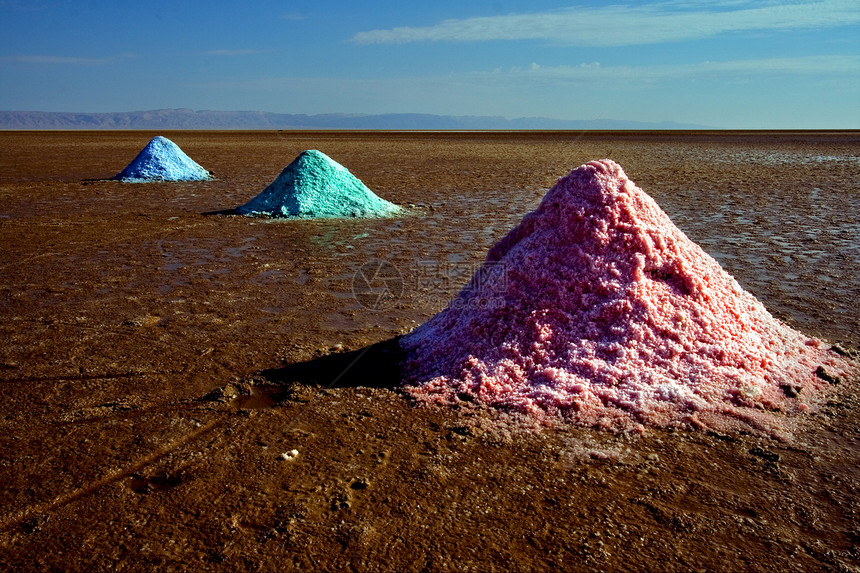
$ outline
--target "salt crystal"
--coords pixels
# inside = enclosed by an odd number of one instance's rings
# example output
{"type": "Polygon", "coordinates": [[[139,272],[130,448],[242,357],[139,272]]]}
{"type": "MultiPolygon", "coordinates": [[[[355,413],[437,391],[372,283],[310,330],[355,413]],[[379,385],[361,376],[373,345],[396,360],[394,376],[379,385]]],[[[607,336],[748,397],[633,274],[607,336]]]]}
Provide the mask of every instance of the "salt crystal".
{"type": "Polygon", "coordinates": [[[320,151],[307,149],[288,165],[274,181],[252,200],[236,209],[239,214],[254,216],[309,218],[376,217],[392,216],[400,212],[400,207],[380,198],[344,167],[320,151]]]}
{"type": "Polygon", "coordinates": [[[290,461],[296,458],[299,454],[298,450],[294,449],[287,452],[280,454],[280,457],[285,460],[290,461]]]}
{"type": "Polygon", "coordinates": [[[208,171],[195,162],[174,143],[165,137],[156,136],[147,145],[124,170],[113,178],[127,182],[178,181],[186,181],[207,180],[212,177],[208,171]]]}
{"type": "Polygon", "coordinates": [[[710,256],[678,229],[652,198],[631,182],[618,164],[605,159],[585,164],[559,180],[536,209],[489,251],[484,264],[451,305],[399,341],[407,355],[404,365],[405,390],[421,403],[453,405],[464,399],[542,419],[562,420],[590,426],[636,431],[640,425],[747,429],[773,435],[787,434],[785,415],[804,412],[812,397],[825,391],[828,383],[814,373],[819,365],[838,373],[856,370],[844,358],[775,319],[710,256]],[[780,387],[788,382],[803,390],[805,404],[786,396],[780,387]]]}

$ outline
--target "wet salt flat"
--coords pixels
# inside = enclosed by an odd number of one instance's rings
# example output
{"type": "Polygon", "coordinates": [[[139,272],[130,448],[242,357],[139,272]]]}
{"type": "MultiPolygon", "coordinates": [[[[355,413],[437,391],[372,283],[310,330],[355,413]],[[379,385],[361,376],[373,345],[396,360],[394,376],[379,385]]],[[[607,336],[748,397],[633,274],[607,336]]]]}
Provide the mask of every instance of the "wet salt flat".
{"type": "Polygon", "coordinates": [[[834,163],[842,163],[855,164],[860,163],[860,156],[854,155],[822,155],[799,153],[786,153],[763,151],[744,151],[732,153],[702,153],[695,156],[695,160],[717,164],[752,163],[766,165],[810,165],[823,166],[834,163]]]}
{"type": "MultiPolygon", "coordinates": [[[[573,424],[521,433],[492,425],[500,420],[476,408],[416,408],[401,393],[378,387],[385,354],[365,350],[423,324],[455,297],[492,247],[570,170],[594,159],[613,158],[688,237],[707,251],[775,316],[803,334],[859,348],[860,258],[856,241],[860,195],[860,133],[523,132],[519,133],[272,132],[175,132],[163,134],[216,176],[211,181],[131,184],[109,181],[157,132],[0,132],[0,312],[1,449],[4,453],[0,560],[8,570],[188,568],[225,571],[246,570],[432,569],[427,556],[444,556],[434,568],[488,569],[487,554],[504,570],[850,570],[856,562],[856,493],[860,487],[856,379],[828,386],[827,401],[793,417],[802,426],[789,443],[742,433],[649,427],[644,435],[619,434],[573,424]],[[391,219],[275,221],[220,214],[256,197],[299,152],[317,148],[344,166],[378,195],[406,209],[391,219]],[[355,365],[355,386],[331,388],[332,382],[355,365]],[[378,271],[389,283],[357,280],[378,271]]],[[[681,396],[668,385],[660,393],[681,396]]]]}
{"type": "MultiPolygon", "coordinates": [[[[860,216],[858,143],[851,134],[584,134],[580,133],[518,134],[186,133],[171,136],[182,148],[217,174],[214,181],[134,185],[111,182],[81,184],[82,180],[110,176],[150,137],[146,134],[79,134],[5,137],[2,176],[4,200],[0,213],[11,235],[3,264],[41,304],[51,304],[56,297],[39,298],[47,270],[28,266],[23,261],[50,263],[49,281],[60,283],[69,313],[76,312],[69,299],[88,306],[87,275],[112,282],[95,289],[107,298],[133,296],[149,315],[164,305],[160,299],[127,290],[151,284],[153,293],[186,301],[169,306],[172,314],[193,303],[210,302],[212,314],[245,318],[303,336],[322,327],[327,338],[344,342],[405,332],[442,309],[462,289],[489,249],[535,207],[555,181],[576,166],[596,158],[612,157],[645,192],[651,195],[676,224],[781,319],[809,334],[832,340],[855,341],[858,330],[854,302],[860,295],[860,247],[857,240],[860,216]],[[213,215],[254,198],[302,149],[321,148],[382,196],[406,208],[403,216],[376,220],[282,221],[213,215]],[[353,276],[371,260],[390,261],[404,279],[398,300],[382,309],[368,309],[353,296],[353,276]],[[87,139],[88,156],[62,146],[62,138],[87,139]],[[51,237],[62,238],[66,245],[51,246],[51,237]],[[323,319],[311,326],[308,316],[323,319]]],[[[191,313],[173,314],[187,329],[183,337],[211,336],[209,322],[201,320],[199,333],[191,313]]]]}
{"type": "Polygon", "coordinates": [[[774,166],[807,166],[824,167],[842,164],[849,166],[860,164],[860,156],[854,151],[848,151],[841,153],[825,154],[819,153],[814,150],[804,151],[786,151],[764,148],[738,149],[697,145],[692,145],[662,154],[662,160],[672,162],[693,162],[705,165],[709,164],[718,165],[752,164],[774,166]]]}
{"type": "MultiPolygon", "coordinates": [[[[781,189],[764,189],[758,193],[735,189],[712,197],[706,213],[692,205],[678,205],[673,201],[667,207],[671,218],[748,288],[774,299],[771,303],[780,311],[799,320],[815,320],[822,310],[809,308],[812,301],[837,314],[851,332],[860,333],[859,313],[848,302],[856,291],[860,272],[860,195],[849,188],[806,188],[801,190],[781,189]]],[[[699,190],[678,191],[679,198],[693,198],[699,190]]]]}

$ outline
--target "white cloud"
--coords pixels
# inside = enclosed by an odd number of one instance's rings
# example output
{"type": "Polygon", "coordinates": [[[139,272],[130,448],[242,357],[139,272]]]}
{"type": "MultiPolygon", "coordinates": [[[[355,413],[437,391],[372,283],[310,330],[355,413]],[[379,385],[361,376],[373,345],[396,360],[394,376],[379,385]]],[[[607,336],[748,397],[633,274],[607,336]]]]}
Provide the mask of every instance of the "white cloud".
{"type": "Polygon", "coordinates": [[[543,66],[533,63],[526,69],[514,68],[510,70],[510,75],[525,76],[532,80],[563,81],[637,81],[641,82],[693,78],[699,76],[716,77],[752,77],[761,78],[769,76],[820,76],[857,77],[860,73],[860,56],[834,55],[836,56],[811,56],[792,58],[771,58],[725,61],[708,61],[692,64],[641,66],[601,66],[599,62],[585,63],[574,66],[543,66]]]}
{"type": "Polygon", "coordinates": [[[205,52],[203,53],[207,55],[218,56],[234,56],[251,55],[263,53],[265,52],[261,50],[245,49],[218,49],[205,52]]]}
{"type": "Polygon", "coordinates": [[[728,2],[716,3],[677,0],[646,5],[615,5],[597,8],[578,7],[528,14],[516,14],[443,21],[436,25],[423,27],[401,27],[360,32],[352,38],[358,44],[395,44],[415,42],[465,42],[499,40],[546,40],[573,45],[602,47],[660,43],[710,37],[726,33],[761,30],[815,29],[860,23],[860,5],[854,0],[822,0],[815,2],[772,3],[728,2]]]}
{"type": "Polygon", "coordinates": [[[860,87],[860,56],[814,56],[795,58],[732,60],[683,65],[617,66],[590,61],[563,66],[526,65],[460,73],[402,77],[328,77],[274,76],[187,84],[183,87],[209,100],[199,106],[214,109],[234,109],[238,100],[244,109],[262,109],[292,113],[414,113],[571,119],[611,118],[644,121],[673,121],[731,128],[855,129],[860,123],[856,103],[860,87]]]}
{"type": "Polygon", "coordinates": [[[205,83],[208,90],[213,87],[235,89],[249,92],[286,90],[292,92],[352,94],[367,92],[376,94],[388,91],[395,94],[462,88],[466,91],[513,87],[525,89],[534,89],[544,85],[562,86],[568,83],[580,83],[591,88],[599,88],[625,85],[632,87],[666,81],[706,78],[719,81],[748,78],[763,79],[770,77],[809,78],[855,78],[860,76],[860,56],[835,55],[700,62],[692,64],[641,66],[607,66],[595,61],[566,66],[544,66],[534,62],[525,67],[497,68],[487,71],[476,71],[434,76],[371,78],[307,77],[267,77],[236,82],[205,83]]]}
{"type": "Polygon", "coordinates": [[[16,55],[12,56],[4,56],[0,57],[0,61],[7,63],[19,64],[60,65],[103,65],[113,61],[117,58],[90,58],[46,55],[16,55]]]}
{"type": "Polygon", "coordinates": [[[282,14],[281,18],[288,21],[299,21],[304,20],[307,18],[304,14],[296,12],[286,13],[282,14]]]}

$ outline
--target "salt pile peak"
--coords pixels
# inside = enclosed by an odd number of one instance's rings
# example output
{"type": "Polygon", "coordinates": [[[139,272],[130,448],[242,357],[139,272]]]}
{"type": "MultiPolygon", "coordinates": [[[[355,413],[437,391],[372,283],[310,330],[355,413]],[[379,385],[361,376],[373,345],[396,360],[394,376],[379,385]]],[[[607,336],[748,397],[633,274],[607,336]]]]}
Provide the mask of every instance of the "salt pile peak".
{"type": "Polygon", "coordinates": [[[252,200],[236,209],[239,214],[255,216],[307,218],[382,217],[394,215],[400,211],[399,207],[377,196],[347,169],[323,153],[317,150],[306,150],[299,154],[280,174],[274,181],[252,200]]]}
{"type": "Polygon", "coordinates": [[[724,429],[741,428],[775,436],[790,434],[789,414],[806,411],[828,383],[824,378],[857,370],[817,339],[807,337],[775,319],[716,262],[674,225],[653,199],[631,182],[617,163],[605,160],[587,163],[559,180],[538,206],[488,252],[484,265],[448,307],[399,341],[407,356],[403,364],[405,389],[421,403],[452,404],[466,400],[525,414],[543,421],[558,420],[620,430],[642,430],[644,425],[724,429]]]}
{"type": "Polygon", "coordinates": [[[190,181],[207,180],[211,178],[211,174],[187,155],[172,141],[162,136],[156,136],[147,145],[124,170],[113,178],[119,180],[130,182],[173,181],[190,181]]]}

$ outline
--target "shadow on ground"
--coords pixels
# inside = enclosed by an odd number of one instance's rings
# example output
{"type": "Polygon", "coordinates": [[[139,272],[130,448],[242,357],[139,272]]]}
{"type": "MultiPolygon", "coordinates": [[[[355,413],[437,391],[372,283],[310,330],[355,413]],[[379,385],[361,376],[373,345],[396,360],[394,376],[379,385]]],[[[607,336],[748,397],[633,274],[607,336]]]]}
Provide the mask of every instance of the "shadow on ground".
{"type": "Polygon", "coordinates": [[[215,210],[211,211],[207,211],[200,213],[204,216],[224,216],[241,215],[235,208],[230,208],[229,209],[215,210]]]}
{"type": "Polygon", "coordinates": [[[395,389],[401,385],[401,366],[404,356],[398,342],[399,336],[353,351],[329,354],[321,357],[275,369],[263,370],[260,375],[267,383],[288,386],[296,383],[328,388],[358,387],[395,389]]]}
{"type": "Polygon", "coordinates": [[[198,400],[209,402],[219,402],[240,410],[269,408],[285,402],[309,402],[320,390],[338,388],[357,388],[396,389],[401,386],[401,364],[405,355],[398,344],[399,336],[354,351],[334,353],[279,368],[263,370],[250,379],[236,380],[211,391],[198,400]]]}

